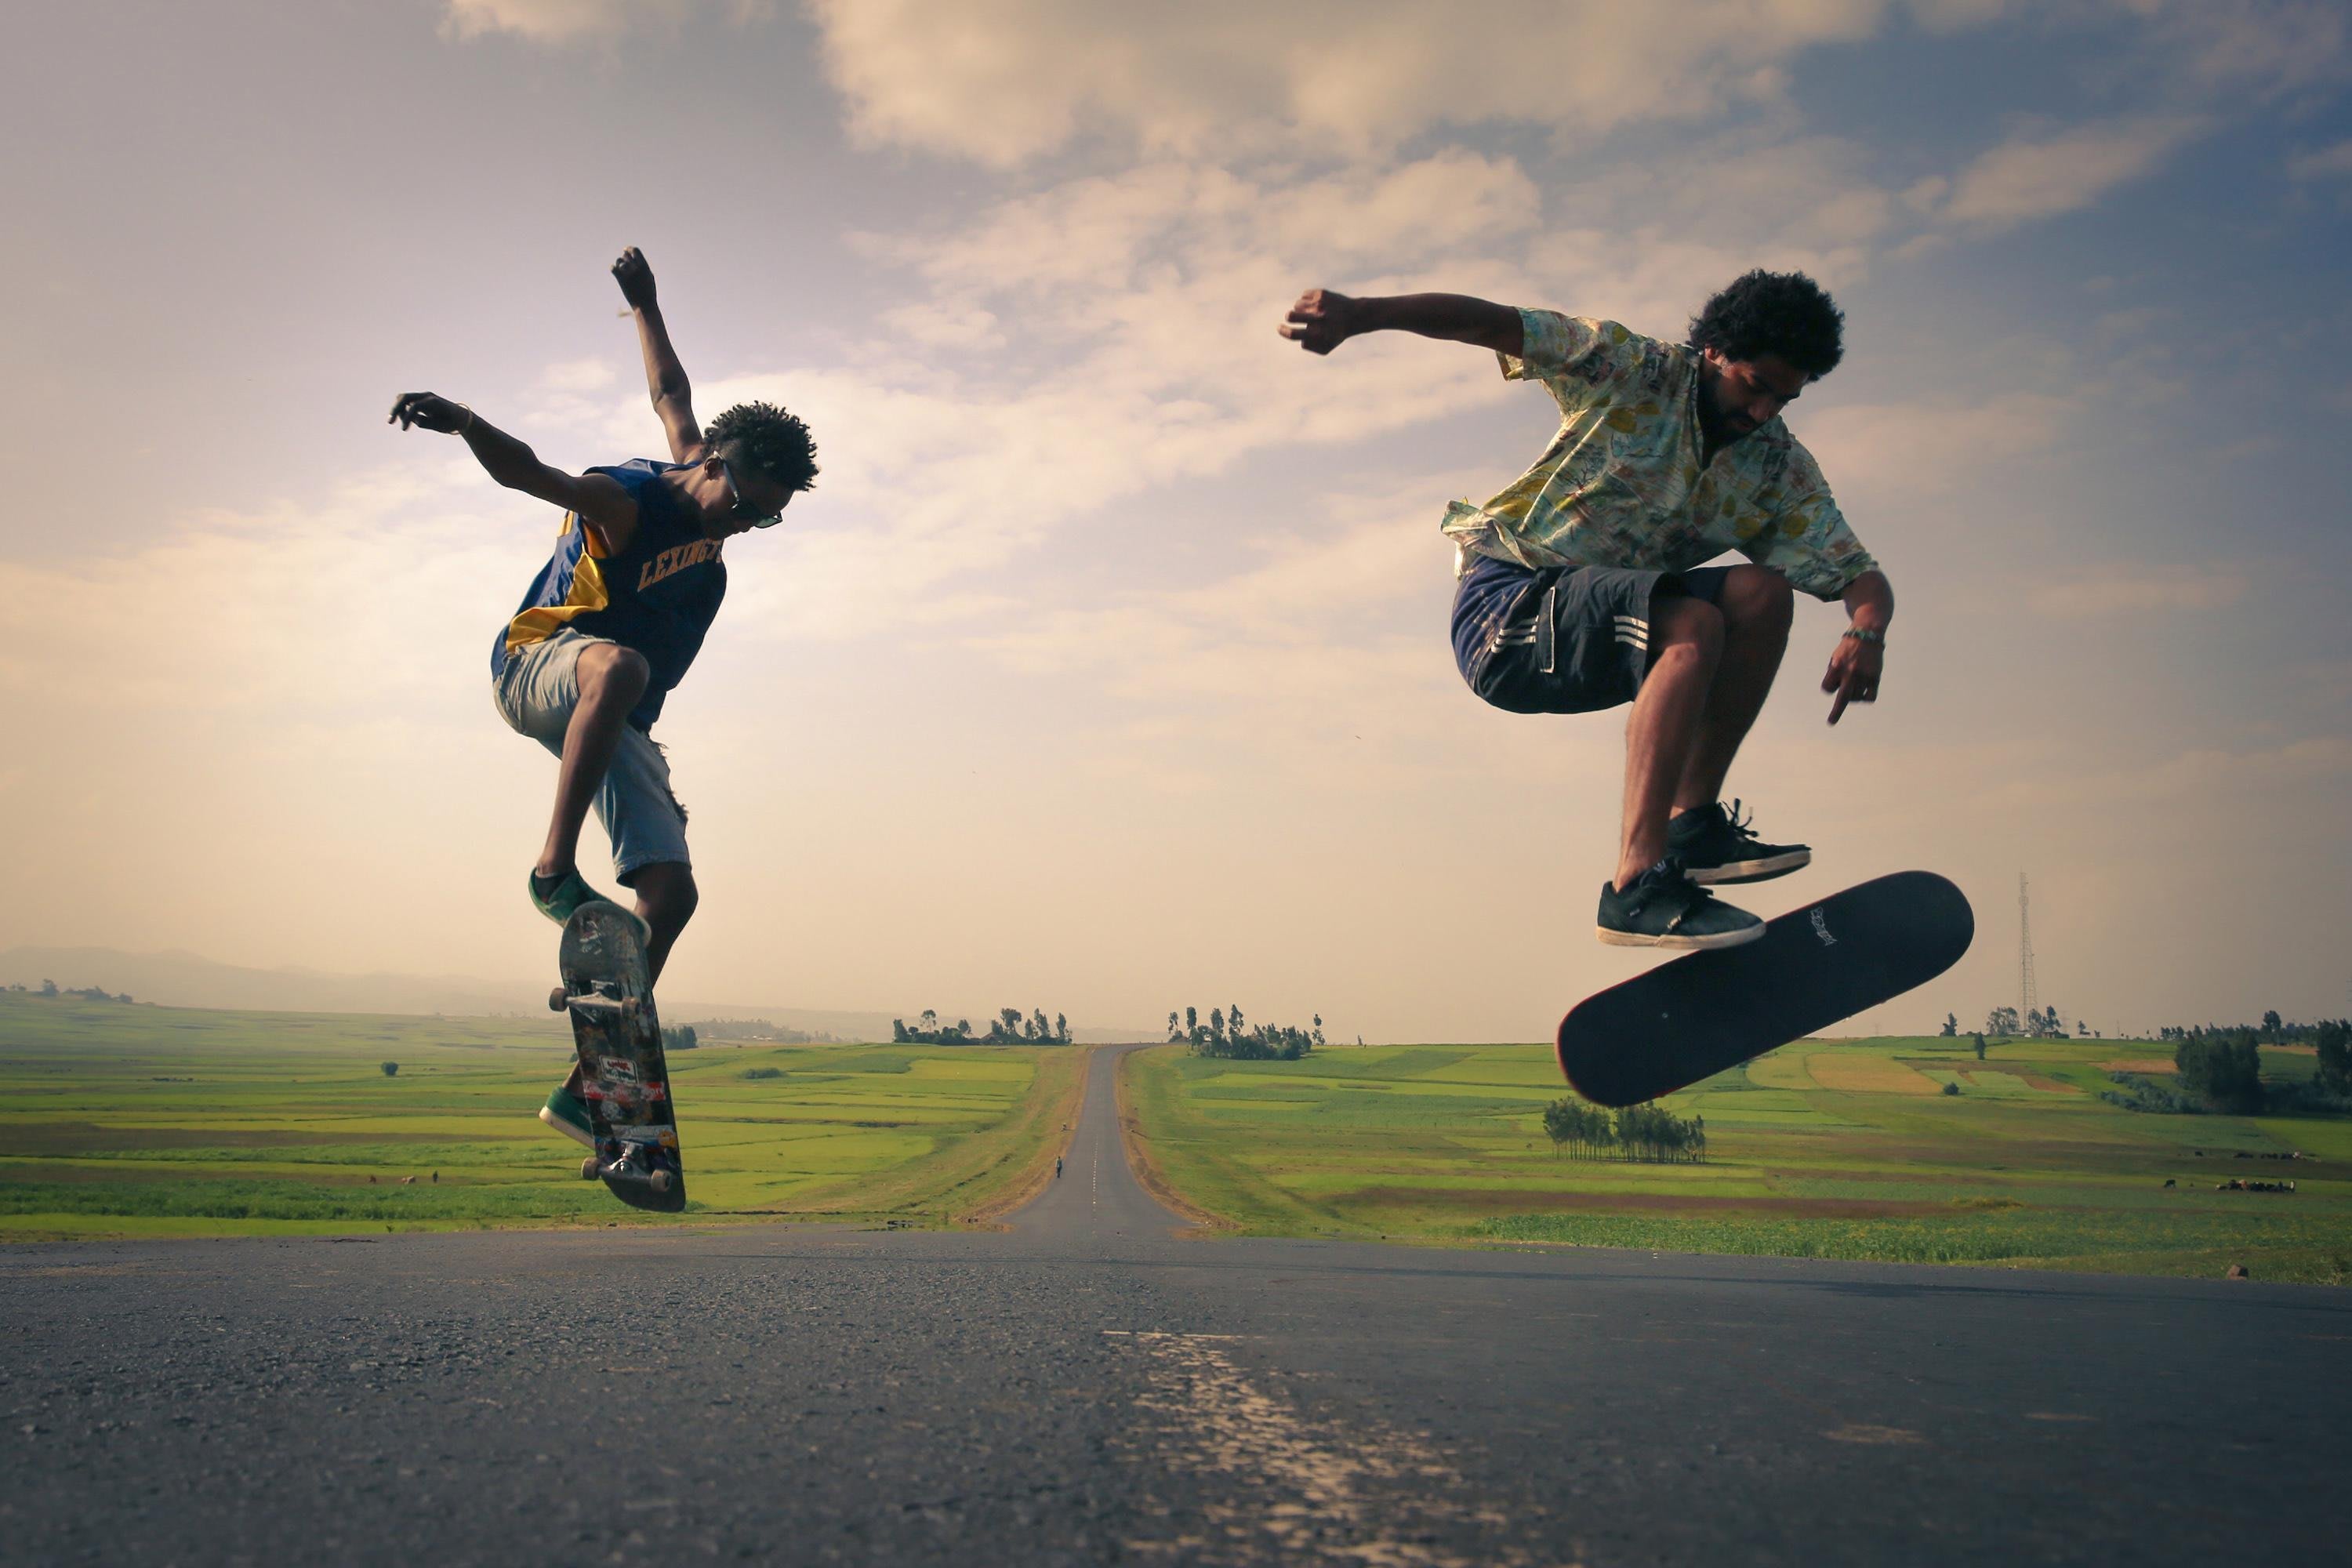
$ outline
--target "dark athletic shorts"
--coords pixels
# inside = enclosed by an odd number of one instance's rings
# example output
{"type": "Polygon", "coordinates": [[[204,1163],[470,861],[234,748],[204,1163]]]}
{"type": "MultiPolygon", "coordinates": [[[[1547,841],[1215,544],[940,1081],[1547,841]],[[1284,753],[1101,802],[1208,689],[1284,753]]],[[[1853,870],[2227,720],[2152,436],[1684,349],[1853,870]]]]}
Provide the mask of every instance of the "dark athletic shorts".
{"type": "Polygon", "coordinates": [[[1611,708],[1633,700],[1648,669],[1651,607],[1654,598],[1681,595],[1717,604],[1729,567],[1705,567],[1679,573],[1591,566],[1535,570],[1477,555],[1458,584],[1451,629],[1458,667],[1473,690],[1489,704],[1517,713],[1578,713],[1611,708]]]}

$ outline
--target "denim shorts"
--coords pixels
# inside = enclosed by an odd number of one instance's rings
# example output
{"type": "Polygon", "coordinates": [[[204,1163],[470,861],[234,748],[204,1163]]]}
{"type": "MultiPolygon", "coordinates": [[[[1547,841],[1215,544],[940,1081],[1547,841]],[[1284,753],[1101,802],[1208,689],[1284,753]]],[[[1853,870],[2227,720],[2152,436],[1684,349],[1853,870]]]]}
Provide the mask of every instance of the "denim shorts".
{"type": "MultiPolygon", "coordinates": [[[[658,863],[690,864],[685,832],[686,816],[671,791],[667,756],[646,732],[626,723],[594,800],[595,812],[612,844],[616,878],[625,887],[644,866],[658,863]]],[[[568,629],[509,654],[503,672],[493,684],[497,710],[510,727],[561,756],[567,728],[580,695],[576,667],[582,651],[603,639],[568,629]]]]}
{"type": "Polygon", "coordinates": [[[1459,580],[1451,629],[1459,669],[1475,692],[1492,706],[1520,713],[1581,713],[1631,702],[1649,669],[1649,624],[1654,598],[1681,595],[1717,603],[1730,568],[1701,568],[1677,573],[1632,568],[1574,566],[1536,570],[1479,554],[1459,580]]]}

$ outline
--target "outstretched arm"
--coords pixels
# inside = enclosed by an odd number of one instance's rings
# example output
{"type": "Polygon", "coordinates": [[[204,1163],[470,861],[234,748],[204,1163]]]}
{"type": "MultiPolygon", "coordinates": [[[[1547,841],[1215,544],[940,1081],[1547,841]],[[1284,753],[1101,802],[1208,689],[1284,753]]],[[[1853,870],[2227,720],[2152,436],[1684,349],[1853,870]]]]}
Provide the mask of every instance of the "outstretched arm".
{"type": "Polygon", "coordinates": [[[631,246],[614,263],[612,270],[632,310],[638,331],[651,399],[663,426],[675,462],[687,463],[699,460],[704,454],[703,432],[691,409],[689,382],[670,342],[657,302],[655,280],[648,263],[638,249],[631,246]]]}
{"type": "Polygon", "coordinates": [[[601,474],[572,475],[541,462],[530,447],[478,417],[468,407],[427,392],[404,394],[393,406],[388,422],[433,432],[458,435],[488,475],[501,486],[528,494],[577,514],[593,532],[601,555],[611,556],[626,548],[638,522],[636,503],[614,479],[601,474]]]}
{"type": "Polygon", "coordinates": [[[1324,289],[1313,289],[1299,297],[1278,331],[1311,353],[1327,354],[1348,338],[1374,331],[1397,330],[1442,340],[1462,342],[1517,357],[1524,348],[1521,317],[1517,309],[1465,295],[1429,293],[1385,297],[1349,297],[1324,289]]]}

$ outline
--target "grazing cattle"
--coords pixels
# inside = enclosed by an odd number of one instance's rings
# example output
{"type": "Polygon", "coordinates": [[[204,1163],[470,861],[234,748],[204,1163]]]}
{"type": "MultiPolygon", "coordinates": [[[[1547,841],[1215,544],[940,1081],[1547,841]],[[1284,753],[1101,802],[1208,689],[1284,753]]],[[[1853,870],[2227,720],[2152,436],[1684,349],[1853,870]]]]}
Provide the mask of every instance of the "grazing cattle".
{"type": "Polygon", "coordinates": [[[2167,1178],[2162,1184],[2166,1188],[2172,1188],[2176,1186],[2176,1181],[2172,1178],[2167,1178]]]}

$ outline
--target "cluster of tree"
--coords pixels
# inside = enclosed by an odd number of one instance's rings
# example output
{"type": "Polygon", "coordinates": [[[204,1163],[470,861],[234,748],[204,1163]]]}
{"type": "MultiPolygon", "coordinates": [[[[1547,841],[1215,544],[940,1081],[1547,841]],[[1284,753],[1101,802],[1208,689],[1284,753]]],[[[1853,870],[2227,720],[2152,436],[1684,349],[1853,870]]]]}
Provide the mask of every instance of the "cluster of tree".
{"type": "Polygon", "coordinates": [[[1611,1112],[1566,1096],[1546,1107],[1542,1123],[1557,1152],[1565,1149],[1575,1158],[1614,1158],[1654,1163],[1704,1162],[1706,1142],[1703,1115],[1684,1119],[1654,1104],[1637,1105],[1611,1112]]]}
{"type": "Polygon", "coordinates": [[[1192,1006],[1168,1016],[1168,1041],[1188,1043],[1193,1054],[1214,1058],[1253,1060],[1296,1060],[1326,1043],[1319,1013],[1313,1016],[1311,1027],[1305,1029],[1288,1026],[1246,1026],[1240,1006],[1234,1005],[1223,1009],[1213,1008],[1205,1024],[1192,1006]]]}
{"type": "Polygon", "coordinates": [[[766,1019],[714,1019],[697,1021],[684,1027],[698,1033],[699,1038],[715,1043],[724,1040],[749,1041],[781,1044],[842,1044],[839,1037],[828,1032],[803,1030],[776,1025],[766,1019]]]}
{"type": "Polygon", "coordinates": [[[2159,1028],[2158,1039],[2168,1041],[2184,1040],[2200,1032],[2210,1034],[2234,1028],[2252,1033],[2260,1045],[2319,1045],[2331,1029],[2340,1031],[2346,1026],[2343,1020],[2324,1020],[2312,1024],[2284,1022],[2275,1009],[2264,1011],[2258,1025],[2218,1026],[2210,1022],[2201,1026],[2168,1026],[2159,1028]]]}
{"type": "Polygon", "coordinates": [[[2179,1040],[2173,1056],[2180,1089],[2217,1110],[2238,1113],[2253,1113],[2262,1110],[2263,1099],[2256,1031],[2242,1027],[2223,1030],[2196,1029],[2179,1040]]]}
{"type": "Polygon", "coordinates": [[[2333,1094],[2352,1094],[2352,1020],[2326,1020],[2317,1025],[2315,1031],[2319,1081],[2323,1089],[2333,1094]]]}
{"type": "MultiPolygon", "coordinates": [[[[1958,1031],[1957,1016],[1948,1012],[1948,1016],[1939,1033],[1942,1037],[1957,1037],[1958,1031]]],[[[1986,1058],[1987,1045],[1984,1033],[1980,1031],[1972,1034],[1971,1038],[1976,1056],[1980,1061],[1986,1058]]]]}
{"type": "Polygon", "coordinates": [[[893,1019],[893,1042],[950,1045],[981,1044],[1070,1044],[1071,1035],[1066,1016],[1057,1013],[1049,1023],[1042,1009],[1035,1009],[1025,1020],[1019,1008],[1006,1007],[991,1021],[986,1035],[975,1037],[971,1021],[960,1018],[951,1025],[942,1025],[934,1010],[925,1009],[911,1028],[903,1019],[893,1019]]]}
{"type": "Polygon", "coordinates": [[[2109,1079],[2122,1087],[2117,1090],[2100,1091],[2099,1100],[2128,1110],[2164,1114],[2201,1114],[2208,1108],[2200,1100],[2183,1095],[2150,1079],[2120,1069],[2108,1073],[2109,1079]]]}
{"type": "Polygon", "coordinates": [[[2352,1095],[2352,1019],[2322,1020],[2307,1025],[2284,1023],[2274,1010],[2264,1013],[2261,1025],[2166,1026],[2160,1037],[2175,1042],[2174,1061],[2181,1094],[2210,1109],[2244,1114],[2269,1109],[2279,1113],[2341,1111],[2352,1095]],[[2313,1046],[2317,1068],[2312,1081],[2262,1081],[2259,1047],[2263,1044],[2313,1046]]]}
{"type": "Polygon", "coordinates": [[[70,997],[97,1002],[131,1003],[133,999],[130,994],[110,994],[101,987],[68,988],[62,990],[51,980],[44,979],[36,991],[21,984],[10,984],[5,988],[12,993],[28,993],[45,998],[70,997]]]}
{"type": "MultiPolygon", "coordinates": [[[[2053,1005],[2038,1010],[2028,1009],[2021,1017],[2017,1008],[2008,1005],[1995,1006],[1989,1014],[1983,1033],[2013,1037],[2066,1037],[2068,1031],[2053,1005]]],[[[2095,1034],[2079,1018],[2074,1025],[2074,1033],[2078,1037],[2091,1037],[2095,1034]]],[[[1957,1022],[1948,1014],[1947,1035],[1957,1033],[1957,1022]]]]}
{"type": "Polygon", "coordinates": [[[695,1049],[699,1045],[695,1025],[685,1025],[676,1028],[664,1027],[660,1032],[665,1053],[695,1049]]]}

